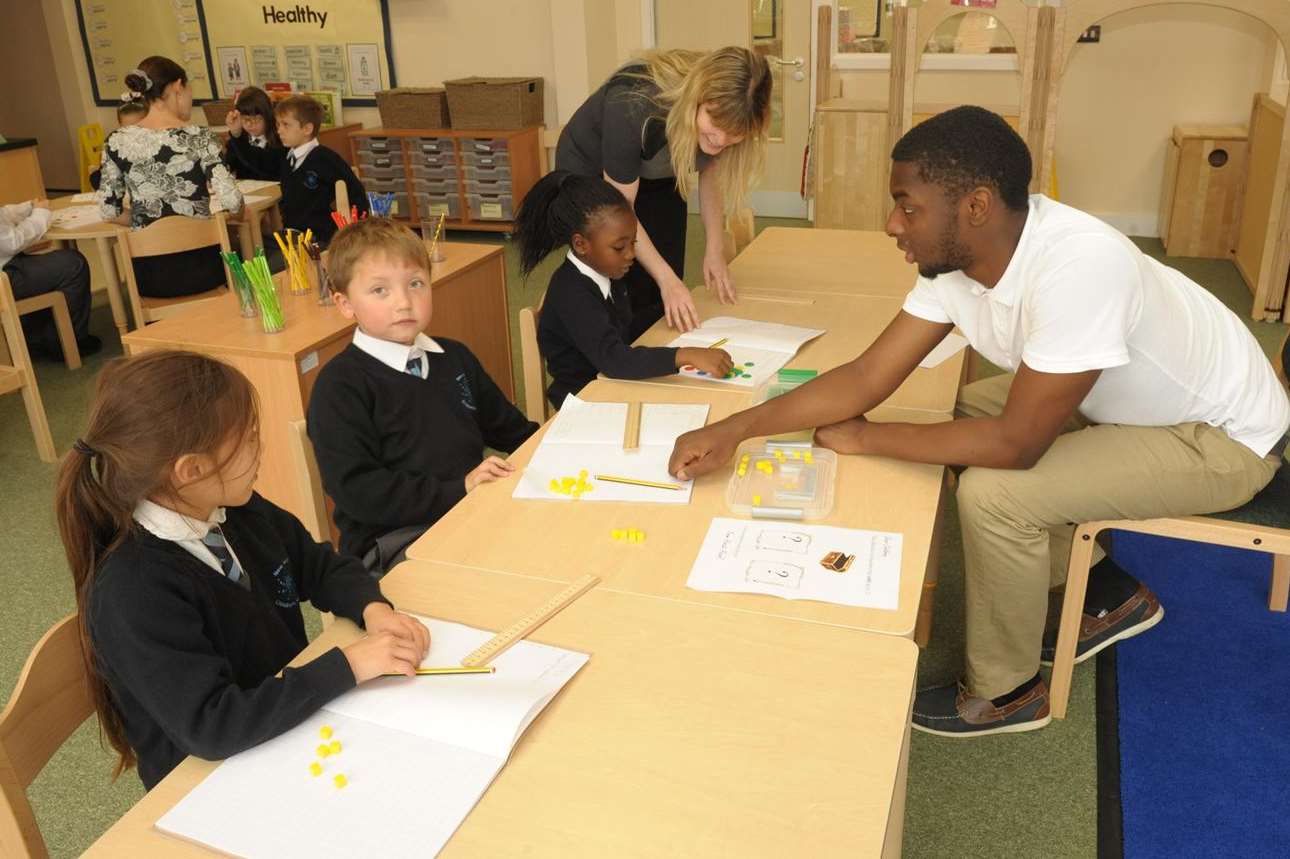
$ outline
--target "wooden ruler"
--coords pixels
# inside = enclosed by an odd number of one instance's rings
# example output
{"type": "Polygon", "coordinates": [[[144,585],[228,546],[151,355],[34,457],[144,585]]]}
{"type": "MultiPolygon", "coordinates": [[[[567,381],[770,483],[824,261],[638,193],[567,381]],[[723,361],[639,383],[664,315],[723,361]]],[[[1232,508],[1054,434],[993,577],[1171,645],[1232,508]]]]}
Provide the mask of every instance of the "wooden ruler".
{"type": "Polygon", "coordinates": [[[599,578],[593,575],[586,575],[571,584],[539,607],[499,632],[491,639],[462,659],[461,664],[468,667],[476,667],[486,665],[562,610],[584,593],[600,582],[599,578]]]}
{"type": "Polygon", "coordinates": [[[636,450],[639,446],[639,440],[642,404],[638,402],[629,402],[627,416],[625,424],[623,450],[636,450]]]}

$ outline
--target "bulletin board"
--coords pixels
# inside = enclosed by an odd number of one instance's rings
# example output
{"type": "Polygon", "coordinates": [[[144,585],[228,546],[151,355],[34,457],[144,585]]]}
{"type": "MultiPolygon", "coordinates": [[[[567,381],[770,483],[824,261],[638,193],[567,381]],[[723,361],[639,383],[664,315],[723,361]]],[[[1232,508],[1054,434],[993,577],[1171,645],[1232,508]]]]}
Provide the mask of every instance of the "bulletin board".
{"type": "Polygon", "coordinates": [[[344,106],[375,106],[375,91],[395,87],[387,0],[75,0],[79,26],[96,104],[105,107],[119,105],[126,74],[147,56],[160,55],[173,59],[186,69],[196,103],[232,96],[240,88],[269,81],[290,81],[299,91],[332,90],[340,93],[344,106]]]}
{"type": "Polygon", "coordinates": [[[375,91],[396,86],[391,55],[387,0],[195,0],[203,7],[208,47],[216,90],[224,98],[243,86],[262,85],[262,81],[290,81],[301,91],[329,89],[340,93],[344,106],[375,106],[375,91]]]}
{"type": "Polygon", "coordinates": [[[77,16],[96,105],[107,107],[119,105],[126,88],[124,77],[145,58],[154,55],[167,56],[183,66],[188,75],[195,102],[213,99],[213,70],[210,63],[201,0],[168,0],[164,4],[153,0],[76,0],[77,16]]]}

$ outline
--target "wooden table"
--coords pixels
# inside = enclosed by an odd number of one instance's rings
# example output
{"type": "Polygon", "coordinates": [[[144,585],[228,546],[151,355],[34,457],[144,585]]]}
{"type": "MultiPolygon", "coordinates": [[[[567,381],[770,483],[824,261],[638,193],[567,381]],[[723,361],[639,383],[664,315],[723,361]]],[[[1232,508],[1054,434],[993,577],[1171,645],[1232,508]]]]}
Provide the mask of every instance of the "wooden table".
{"type": "MultiPolygon", "coordinates": [[[[590,660],[520,738],[507,764],[440,855],[446,857],[514,856],[559,857],[690,855],[757,857],[761,856],[900,856],[916,648],[904,639],[616,592],[598,586],[533,633],[532,640],[591,653],[590,660]]],[[[482,628],[498,629],[545,601],[562,583],[411,562],[397,568],[381,582],[384,592],[401,608],[482,628]]],[[[86,857],[212,856],[204,849],[159,833],[152,825],[216,766],[189,757],[86,851],[86,857]]],[[[358,635],[349,621],[337,621],[299,657],[301,662],[358,635]]]]}
{"type": "MultiPolygon", "coordinates": [[[[251,380],[259,394],[263,456],[256,489],[268,499],[303,518],[311,507],[301,495],[289,445],[289,422],[303,420],[319,368],[351,343],[353,326],[333,305],[320,306],[315,295],[282,295],[286,329],[276,334],[264,334],[258,318],[246,319],[239,316],[234,295],[224,300],[195,304],[193,308],[124,335],[123,342],[127,355],[165,347],[200,352],[233,364],[251,380]]],[[[504,393],[514,398],[503,251],[499,246],[441,242],[447,261],[433,266],[434,315],[429,332],[466,342],[504,393]]]]}
{"type": "MultiPolygon", "coordinates": [[[[707,289],[694,292],[695,303],[702,319],[725,316],[827,330],[824,334],[800,348],[785,367],[814,369],[823,372],[854,359],[876,339],[901,309],[902,300],[894,297],[816,293],[771,294],[741,291],[739,303],[731,305],[721,304],[707,289]]],[[[961,352],[932,369],[916,369],[884,405],[949,413],[953,411],[965,354],[961,352]]],[[[636,345],[659,346],[668,344],[679,335],[662,319],[637,339],[636,345]]],[[[645,380],[647,384],[702,389],[729,387],[679,375],[671,375],[645,380]]]]}
{"type": "Polygon", "coordinates": [[[803,293],[881,296],[903,299],[913,286],[917,273],[915,266],[905,262],[904,254],[896,248],[895,240],[881,232],[872,231],[771,227],[762,231],[729,266],[739,296],[763,294],[803,293]]]}
{"type": "MultiPolygon", "coordinates": [[[[834,512],[818,524],[902,533],[903,539],[900,596],[897,610],[866,609],[805,600],[790,601],[764,595],[702,592],[688,589],[685,582],[713,517],[739,517],[729,511],[723,499],[733,464],[696,480],[689,505],[514,499],[515,479],[481,485],[471,492],[408,549],[408,558],[569,581],[590,573],[600,576],[607,588],[758,613],[813,621],[905,637],[915,636],[924,590],[934,588],[938,561],[940,512],[944,473],[943,467],[872,457],[839,456],[834,512]],[[645,531],[644,545],[611,540],[611,529],[631,527],[645,531]]],[[[746,396],[597,379],[577,395],[582,399],[605,402],[710,403],[709,423],[746,407],[746,396]]],[[[949,420],[945,414],[883,406],[869,413],[874,420],[926,423],[949,420]]],[[[549,423],[509,458],[522,469],[536,449],[549,423]]]]}
{"type": "MultiPolygon", "coordinates": [[[[103,221],[71,229],[51,226],[44,238],[64,245],[69,242],[94,240],[106,281],[106,289],[114,322],[120,334],[124,337],[129,327],[122,294],[123,277],[113,244],[121,231],[130,228],[116,221],[103,221]]],[[[248,195],[242,213],[243,217],[229,222],[238,228],[241,252],[244,258],[250,258],[259,244],[262,219],[277,215],[277,203],[281,196],[280,187],[275,184],[248,195]]],[[[50,200],[51,209],[58,210],[71,206],[96,205],[94,201],[76,202],[73,194],[50,200]]]]}

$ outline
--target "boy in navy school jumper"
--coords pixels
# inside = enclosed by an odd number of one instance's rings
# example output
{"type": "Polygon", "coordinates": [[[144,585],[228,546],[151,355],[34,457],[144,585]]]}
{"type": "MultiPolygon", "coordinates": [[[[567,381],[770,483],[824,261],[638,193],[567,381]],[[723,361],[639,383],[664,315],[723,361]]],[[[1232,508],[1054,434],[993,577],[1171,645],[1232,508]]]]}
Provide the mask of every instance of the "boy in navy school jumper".
{"type": "Polygon", "coordinates": [[[323,106],[309,97],[296,95],[278,102],[275,108],[276,128],[285,151],[280,173],[282,199],[280,205],[284,226],[303,232],[311,229],[314,239],[325,247],[338,229],[330,216],[335,204],[335,184],[340,179],[346,183],[351,204],[362,214],[368,213],[369,207],[365,189],[348,164],[336,153],[318,142],[317,137],[323,118],[323,106]]]}
{"type": "Polygon", "coordinates": [[[277,134],[273,105],[265,92],[257,87],[246,87],[238,93],[234,109],[227,114],[226,121],[229,132],[224,159],[237,178],[277,182],[281,178],[286,157],[286,151],[277,134]]]}
{"type": "Polygon", "coordinates": [[[330,248],[328,269],[340,313],[358,323],[353,343],[321,370],[308,407],[307,425],[325,489],[335,503],[335,520],[341,531],[341,551],[360,557],[371,572],[379,576],[403,558],[404,549],[477,485],[511,475],[514,466],[495,456],[484,457],[485,447],[511,453],[538,428],[509,402],[465,344],[444,338],[432,339],[424,333],[432,314],[429,259],[423,241],[410,230],[387,219],[369,218],[341,230],[330,248]]]}
{"type": "Polygon", "coordinates": [[[188,755],[219,760],[275,737],[300,723],[333,697],[389,671],[410,675],[428,650],[429,632],[421,622],[394,611],[360,563],[314,541],[295,517],[252,492],[260,458],[256,396],[248,380],[234,368],[196,353],[161,350],[107,364],[100,375],[88,428],[62,462],[57,492],[58,524],[73,576],[81,628],[89,662],[89,686],[103,733],[119,755],[117,773],[135,765],[149,790],[188,755]],[[300,605],[301,600],[365,626],[368,636],[295,667],[285,667],[308,643],[300,605]]]}
{"type": "Polygon", "coordinates": [[[543,301],[538,328],[538,345],[553,379],[546,396],[558,410],[567,395],[577,392],[600,373],[610,378],[641,379],[672,374],[687,364],[719,377],[731,370],[731,357],[721,349],[658,347],[634,347],[627,345],[633,314],[624,277],[635,259],[637,219],[626,198],[603,179],[556,170],[540,179],[526,196],[517,217],[516,236],[520,244],[522,273],[526,276],[555,248],[569,245],[568,257],[552,276],[543,301]]]}

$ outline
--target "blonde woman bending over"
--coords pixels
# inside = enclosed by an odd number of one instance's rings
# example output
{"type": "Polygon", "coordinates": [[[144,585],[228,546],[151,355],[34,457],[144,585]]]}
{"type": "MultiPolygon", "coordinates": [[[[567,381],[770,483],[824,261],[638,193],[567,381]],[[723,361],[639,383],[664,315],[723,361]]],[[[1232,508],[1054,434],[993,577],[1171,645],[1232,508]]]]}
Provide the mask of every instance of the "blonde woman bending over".
{"type": "Polygon", "coordinates": [[[577,110],[560,135],[555,167],[583,175],[602,176],[631,202],[638,217],[636,263],[625,277],[633,310],[633,324],[628,343],[666,314],[669,325],[684,331],[696,327],[700,320],[690,292],[683,282],[688,199],[696,186],[707,239],[703,268],[705,284],[727,303],[735,300],[734,285],[722,253],[723,217],[727,207],[740,208],[763,163],[772,83],[767,60],[745,48],[727,47],[708,53],[680,50],[652,52],[618,70],[577,110]]]}

